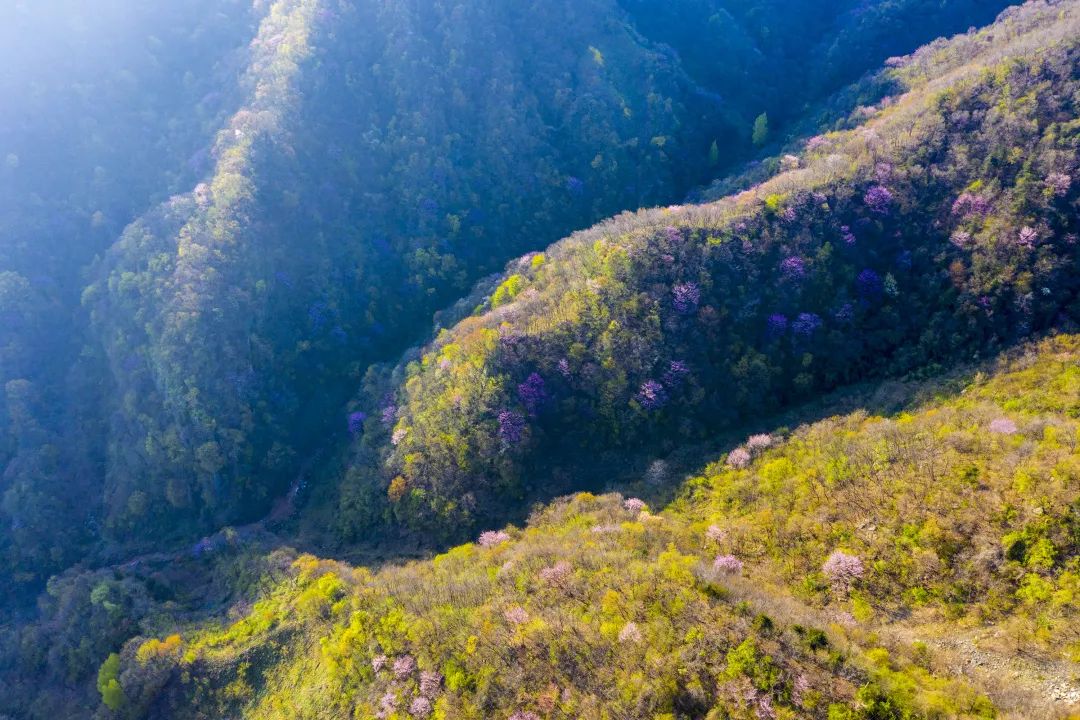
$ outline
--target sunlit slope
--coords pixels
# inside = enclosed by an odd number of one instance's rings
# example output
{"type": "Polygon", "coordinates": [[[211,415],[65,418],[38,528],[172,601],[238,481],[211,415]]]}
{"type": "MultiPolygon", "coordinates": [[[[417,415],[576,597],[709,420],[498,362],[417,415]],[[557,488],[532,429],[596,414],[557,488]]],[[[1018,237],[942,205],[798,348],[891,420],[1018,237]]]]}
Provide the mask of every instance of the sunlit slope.
{"type": "Polygon", "coordinates": [[[346,717],[547,718],[573,717],[848,718],[995,717],[994,703],[1005,717],[1060,717],[1080,696],[1073,674],[1080,644],[1076,620],[1080,604],[1079,422],[1074,411],[1080,401],[1080,338],[1066,335],[1022,349],[979,372],[907,392],[924,397],[898,416],[881,416],[862,410],[804,425],[784,434],[756,435],[685,483],[680,500],[656,515],[637,498],[579,495],[534,512],[526,528],[494,532],[428,561],[370,571],[300,555],[284,580],[238,621],[213,628],[191,628],[164,640],[134,639],[105,670],[106,700],[125,716],[292,718],[346,717]]]}

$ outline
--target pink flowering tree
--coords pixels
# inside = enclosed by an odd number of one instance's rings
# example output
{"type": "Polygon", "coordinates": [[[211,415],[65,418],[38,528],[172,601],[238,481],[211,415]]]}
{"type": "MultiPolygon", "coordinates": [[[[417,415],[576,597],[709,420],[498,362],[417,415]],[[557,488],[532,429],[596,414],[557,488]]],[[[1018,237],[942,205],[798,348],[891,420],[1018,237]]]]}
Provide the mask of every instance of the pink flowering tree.
{"type": "Polygon", "coordinates": [[[864,576],[865,570],[862,560],[858,557],[836,549],[827,559],[822,568],[824,574],[834,586],[844,589],[849,589],[864,576]]]}

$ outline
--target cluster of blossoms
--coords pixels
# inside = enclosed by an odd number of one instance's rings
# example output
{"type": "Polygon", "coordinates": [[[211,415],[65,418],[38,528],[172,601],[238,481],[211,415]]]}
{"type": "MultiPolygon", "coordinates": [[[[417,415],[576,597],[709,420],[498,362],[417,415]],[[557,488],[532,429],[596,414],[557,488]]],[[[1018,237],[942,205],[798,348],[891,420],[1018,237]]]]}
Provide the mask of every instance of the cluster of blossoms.
{"type": "Polygon", "coordinates": [[[817,314],[805,312],[799,314],[791,326],[794,333],[799,336],[808,337],[813,335],[822,325],[822,320],[817,314]]]}
{"type": "Polygon", "coordinates": [[[968,192],[963,192],[954,202],[951,209],[952,214],[962,218],[966,218],[974,216],[984,216],[990,212],[992,208],[990,201],[986,198],[980,195],[968,192]]]}
{"type": "Polygon", "coordinates": [[[421,718],[426,718],[431,714],[432,706],[430,699],[423,696],[418,696],[411,701],[409,708],[409,714],[414,717],[421,718]]]}
{"type": "Polygon", "coordinates": [[[400,680],[409,677],[416,669],[416,661],[411,655],[404,655],[394,660],[392,668],[394,676],[400,680]]]}
{"type": "Polygon", "coordinates": [[[727,531],[716,525],[710,525],[707,529],[705,535],[706,539],[712,542],[717,543],[723,542],[727,539],[728,535],[727,531]]]}
{"type": "Polygon", "coordinates": [[[864,567],[860,558],[836,549],[829,557],[823,565],[822,569],[827,578],[836,586],[847,588],[864,576],[864,567]]]}
{"type": "Polygon", "coordinates": [[[379,708],[376,717],[382,719],[387,718],[394,714],[396,710],[398,702],[397,694],[393,692],[388,692],[380,698],[379,708]]]}
{"type": "Polygon", "coordinates": [[[1038,239],[1038,234],[1036,230],[1030,227],[1023,227],[1018,235],[1017,241],[1020,246],[1027,248],[1033,248],[1038,239]]]}
{"type": "Polygon", "coordinates": [[[745,444],[746,448],[753,454],[757,454],[770,447],[773,443],[773,439],[771,435],[767,434],[757,434],[749,436],[745,444]]]}
{"type": "Polygon", "coordinates": [[[668,369],[662,376],[663,383],[670,387],[676,387],[680,385],[685,376],[690,372],[688,365],[684,361],[678,360],[674,360],[669,363],[668,369]]]}
{"type": "Polygon", "coordinates": [[[673,304],[676,310],[682,314],[690,314],[697,310],[698,305],[700,301],[700,289],[696,283],[692,282],[688,282],[674,285],[672,289],[673,300],[673,304]]]}
{"type": "Polygon", "coordinates": [[[388,660],[387,655],[381,654],[372,658],[371,665],[374,672],[378,673],[385,667],[388,660]]]}
{"type": "Polygon", "coordinates": [[[950,242],[959,249],[966,249],[971,247],[973,239],[972,236],[969,232],[962,230],[958,230],[953,232],[950,238],[950,242]]]}
{"type": "Polygon", "coordinates": [[[669,243],[674,244],[680,243],[683,239],[682,234],[678,228],[674,226],[669,226],[665,228],[665,235],[669,243]]]}
{"type": "Polygon", "coordinates": [[[827,138],[821,135],[817,135],[808,139],[805,145],[806,150],[811,152],[825,147],[829,144],[827,138]]]}
{"type": "Polygon", "coordinates": [[[498,414],[499,430],[499,437],[504,443],[511,444],[517,444],[522,440],[523,434],[526,426],[525,419],[522,415],[508,410],[503,410],[498,414]]]}
{"type": "Polygon", "coordinates": [[[646,503],[638,498],[629,498],[623,501],[623,505],[624,509],[633,514],[636,515],[646,509],[646,503]]]}
{"type": "Polygon", "coordinates": [[[752,458],[750,452],[743,447],[737,447],[727,455],[727,465],[734,469],[742,469],[748,466],[752,458]]]}
{"type": "Polygon", "coordinates": [[[547,400],[547,395],[543,378],[538,373],[532,372],[524,382],[518,385],[517,389],[519,399],[526,409],[530,416],[535,415],[540,406],[547,400]]]}
{"type": "Polygon", "coordinates": [[[636,397],[639,404],[646,410],[653,410],[661,407],[667,402],[667,394],[663,385],[655,380],[649,379],[642,384],[636,397]]]}
{"type": "Polygon", "coordinates": [[[887,215],[890,213],[893,201],[893,194],[889,189],[882,185],[876,185],[868,190],[864,196],[864,202],[869,209],[873,212],[880,215],[887,215]]]}
{"type": "Polygon", "coordinates": [[[520,625],[526,623],[529,619],[528,613],[521,606],[515,606],[505,610],[503,614],[506,621],[512,625],[520,625]]]}
{"type": "Polygon", "coordinates": [[[713,570],[717,573],[723,575],[737,575],[741,573],[743,569],[743,562],[736,557],[730,554],[716,557],[713,564],[713,570]]]}
{"type": "Polygon", "coordinates": [[[635,622],[628,622],[622,629],[619,634],[618,638],[621,643],[638,643],[642,641],[642,634],[635,622]]]}
{"type": "Polygon", "coordinates": [[[395,446],[399,445],[406,437],[408,433],[406,428],[402,427],[403,428],[398,428],[392,433],[391,440],[392,444],[395,446]]]}
{"type": "Polygon", "coordinates": [[[540,720],[539,716],[535,713],[528,711],[519,711],[510,716],[509,720],[540,720]]]}
{"type": "Polygon", "coordinates": [[[365,413],[358,411],[348,414],[347,424],[349,433],[355,436],[361,433],[363,430],[364,423],[367,417],[365,413]]]}
{"type": "Polygon", "coordinates": [[[511,539],[509,533],[501,531],[486,531],[480,534],[478,538],[478,544],[483,547],[488,548],[494,547],[511,539]]]}
{"type": "Polygon", "coordinates": [[[436,671],[422,671],[420,677],[420,682],[419,691],[422,696],[429,698],[434,696],[439,693],[443,679],[441,674],[436,671]]]}
{"type": "Polygon", "coordinates": [[[797,705],[802,705],[804,699],[806,694],[811,688],[810,684],[806,676],[802,674],[799,674],[793,684],[792,701],[797,705]]]}
{"type": "Polygon", "coordinates": [[[649,484],[654,486],[661,485],[667,479],[668,473],[668,464],[663,460],[659,459],[651,462],[645,474],[645,481],[649,484]]]}
{"type": "Polygon", "coordinates": [[[396,420],[398,407],[392,403],[384,407],[381,413],[381,422],[386,426],[392,426],[396,420]]]}
{"type": "Polygon", "coordinates": [[[1046,179],[1047,186],[1055,197],[1063,197],[1067,195],[1071,187],[1072,179],[1069,174],[1055,172],[1050,174],[1046,179]]]}
{"type": "Polygon", "coordinates": [[[790,256],[783,260],[780,265],[780,270],[783,277],[790,280],[798,280],[804,278],[806,274],[806,270],[805,261],[800,256],[790,256]]]}
{"type": "Polygon", "coordinates": [[[996,434],[1011,435],[1018,432],[1018,427],[1015,422],[1008,418],[999,418],[992,421],[989,425],[989,431],[996,434]]]}
{"type": "Polygon", "coordinates": [[[557,366],[558,371],[563,377],[568,379],[572,376],[572,372],[567,358],[563,358],[558,361],[557,366]]]}
{"type": "Polygon", "coordinates": [[[560,584],[569,578],[572,573],[572,568],[568,562],[561,561],[552,566],[544,568],[539,571],[539,576],[542,581],[552,584],[560,584]]]}
{"type": "Polygon", "coordinates": [[[855,245],[857,241],[856,237],[849,226],[843,225],[840,229],[842,241],[849,246],[855,245]]]}

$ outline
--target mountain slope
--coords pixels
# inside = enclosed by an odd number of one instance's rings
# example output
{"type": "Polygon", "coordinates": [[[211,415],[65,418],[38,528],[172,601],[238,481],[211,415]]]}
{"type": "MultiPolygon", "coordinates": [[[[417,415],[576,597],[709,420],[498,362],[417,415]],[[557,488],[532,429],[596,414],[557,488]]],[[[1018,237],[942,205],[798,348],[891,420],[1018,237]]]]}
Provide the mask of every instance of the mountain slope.
{"type": "Polygon", "coordinates": [[[904,92],[883,102],[858,129],[812,139],[803,157],[784,159],[789,169],[758,187],[715,203],[626,214],[513,264],[474,315],[446,331],[419,357],[387,373],[360,404],[369,417],[350,464],[339,515],[347,535],[362,533],[385,514],[409,526],[455,538],[477,520],[519,508],[523,498],[565,491],[631,449],[659,452],[853,379],[921,370],[987,352],[1039,330],[1076,321],[1078,128],[1076,119],[1077,5],[1033,3],[1005,15],[994,27],[930,47],[886,73],[904,92]]]}
{"type": "MultiPolygon", "coordinates": [[[[1080,646],[1075,619],[1080,609],[1080,508],[1076,504],[1080,337],[1064,336],[1016,351],[980,372],[924,386],[886,389],[894,395],[923,397],[891,417],[861,409],[771,435],[757,435],[686,482],[676,503],[655,516],[641,500],[580,494],[534,512],[526,529],[492,532],[428,561],[370,571],[304,555],[278,555],[273,561],[289,570],[246,614],[221,626],[193,626],[168,639],[134,638],[104,672],[124,693],[105,696],[121,716],[296,718],[328,717],[529,717],[888,718],[1061,717],[1080,706],[1080,686],[1069,674],[1080,646]],[[950,646],[995,666],[1027,658],[1008,679],[958,662],[950,646]]],[[[876,405],[872,393],[845,398],[846,405],[876,405]]]]}

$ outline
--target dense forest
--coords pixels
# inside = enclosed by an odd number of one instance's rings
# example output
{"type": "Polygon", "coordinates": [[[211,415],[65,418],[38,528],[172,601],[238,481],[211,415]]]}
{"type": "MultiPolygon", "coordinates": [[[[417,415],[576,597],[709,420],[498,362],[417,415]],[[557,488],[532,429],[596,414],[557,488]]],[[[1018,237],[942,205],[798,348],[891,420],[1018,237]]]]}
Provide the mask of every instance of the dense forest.
{"type": "Polygon", "coordinates": [[[1080,497],[1075,462],[1080,270],[1080,1],[838,0],[825,8],[805,0],[421,0],[198,0],[173,4],[16,2],[0,29],[0,573],[0,718],[707,718],[711,720],[1067,717],[1078,709],[1080,497]]]}

